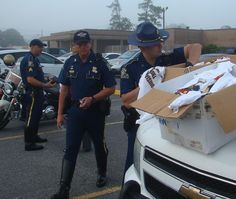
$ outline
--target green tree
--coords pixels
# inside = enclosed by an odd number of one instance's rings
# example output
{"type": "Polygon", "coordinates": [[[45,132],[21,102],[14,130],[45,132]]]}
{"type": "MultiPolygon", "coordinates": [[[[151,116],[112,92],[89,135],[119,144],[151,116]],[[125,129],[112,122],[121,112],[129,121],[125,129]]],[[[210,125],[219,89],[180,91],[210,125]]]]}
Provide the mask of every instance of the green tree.
{"type": "Polygon", "coordinates": [[[203,54],[210,53],[218,53],[224,50],[224,48],[222,47],[220,47],[214,44],[209,44],[204,46],[203,47],[202,52],[203,54]]]}
{"type": "Polygon", "coordinates": [[[112,12],[110,22],[110,29],[115,30],[131,30],[133,29],[133,25],[130,20],[126,17],[122,17],[121,14],[121,7],[119,1],[120,0],[115,0],[110,4],[112,5],[106,6],[111,9],[112,9],[112,12]]]}
{"type": "Polygon", "coordinates": [[[26,43],[23,37],[17,30],[13,29],[8,29],[4,31],[0,31],[0,46],[4,47],[15,46],[21,46],[26,45],[26,43]]]}
{"type": "Polygon", "coordinates": [[[161,15],[163,11],[162,7],[153,5],[153,4],[152,0],[144,0],[143,3],[138,4],[138,8],[142,10],[142,12],[140,13],[138,13],[138,21],[143,22],[149,21],[151,22],[155,25],[159,27],[161,26],[160,18],[161,20],[162,18],[162,16],[161,15]]]}

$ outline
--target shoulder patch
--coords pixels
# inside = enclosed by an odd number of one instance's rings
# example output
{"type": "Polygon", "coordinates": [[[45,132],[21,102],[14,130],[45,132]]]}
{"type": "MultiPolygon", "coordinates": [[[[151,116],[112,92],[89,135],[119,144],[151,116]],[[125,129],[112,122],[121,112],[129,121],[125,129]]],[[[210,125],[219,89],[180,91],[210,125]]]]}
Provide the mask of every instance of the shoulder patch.
{"type": "Polygon", "coordinates": [[[122,67],[120,77],[121,75],[121,79],[129,79],[129,75],[127,71],[127,68],[126,67],[122,67]]]}
{"type": "Polygon", "coordinates": [[[28,67],[34,67],[34,65],[33,56],[31,55],[29,55],[28,62],[28,67]]]}

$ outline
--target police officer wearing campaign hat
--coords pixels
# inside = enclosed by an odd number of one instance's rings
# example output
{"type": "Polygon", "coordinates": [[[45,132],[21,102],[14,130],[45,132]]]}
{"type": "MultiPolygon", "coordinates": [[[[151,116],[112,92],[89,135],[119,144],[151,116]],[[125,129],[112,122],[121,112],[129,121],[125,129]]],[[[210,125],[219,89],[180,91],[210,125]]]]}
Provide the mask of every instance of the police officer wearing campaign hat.
{"type": "Polygon", "coordinates": [[[82,139],[85,132],[88,132],[92,139],[94,144],[97,167],[97,175],[96,187],[103,187],[106,183],[107,159],[108,151],[106,146],[104,137],[105,117],[104,107],[103,105],[104,99],[114,93],[116,83],[114,77],[109,69],[106,61],[100,56],[94,53],[91,49],[90,37],[87,31],[80,30],[74,34],[74,43],[79,53],[70,57],[64,65],[59,77],[59,81],[62,85],[59,100],[58,116],[57,121],[58,127],[61,127],[63,120],[63,104],[69,91],[71,95],[72,105],[68,112],[68,118],[66,128],[66,148],[62,163],[62,167],[59,191],[50,198],[55,199],[69,199],[69,191],[75,167],[77,157],[82,139]]]}
{"type": "Polygon", "coordinates": [[[25,93],[25,98],[27,106],[26,109],[27,114],[25,127],[24,131],[25,149],[27,151],[31,151],[43,149],[44,147],[35,143],[40,143],[47,142],[47,139],[42,138],[38,135],[38,131],[39,123],[42,113],[42,107],[44,98],[43,89],[46,88],[50,88],[54,86],[53,82],[44,83],[44,74],[42,68],[39,61],[37,57],[41,54],[44,46],[46,46],[41,40],[37,39],[33,39],[30,43],[30,52],[25,55],[20,64],[20,71],[23,83],[25,87],[26,95],[25,93]]]}
{"type": "Polygon", "coordinates": [[[159,66],[168,66],[183,63],[187,66],[191,66],[197,62],[201,53],[201,44],[191,44],[184,46],[186,47],[175,48],[172,52],[163,54],[162,50],[164,42],[168,39],[169,35],[168,31],[162,30],[158,30],[152,23],[148,22],[143,22],[137,26],[135,33],[128,37],[128,43],[131,45],[138,46],[142,52],[121,69],[121,80],[120,82],[121,96],[123,104],[122,109],[124,113],[125,117],[124,122],[124,128],[127,132],[128,138],[128,148],[126,161],[125,168],[125,172],[133,163],[133,153],[134,143],[138,126],[135,121],[140,117],[135,109],[130,107],[130,103],[136,100],[138,95],[139,89],[138,85],[140,77],[144,72],[152,67],[159,66]]]}

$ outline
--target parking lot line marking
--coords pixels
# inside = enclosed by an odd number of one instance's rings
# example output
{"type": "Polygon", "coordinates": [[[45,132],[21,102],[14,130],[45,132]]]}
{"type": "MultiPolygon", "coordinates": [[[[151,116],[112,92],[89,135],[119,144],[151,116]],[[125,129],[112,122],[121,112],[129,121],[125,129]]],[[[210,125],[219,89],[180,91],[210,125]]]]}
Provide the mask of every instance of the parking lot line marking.
{"type": "MultiPolygon", "coordinates": [[[[19,136],[14,136],[4,137],[0,138],[0,141],[4,141],[9,140],[19,139],[24,137],[24,135],[17,135],[19,136]]],[[[64,132],[64,130],[57,129],[57,130],[46,131],[44,132],[39,133],[39,135],[50,134],[61,132],[64,132]]]]}
{"type": "Polygon", "coordinates": [[[123,122],[124,121],[120,121],[116,122],[113,122],[104,124],[107,126],[118,124],[122,124],[123,122]]]}
{"type": "MultiPolygon", "coordinates": [[[[44,135],[48,134],[61,133],[65,132],[65,129],[55,129],[57,130],[52,130],[39,133],[39,135],[44,135]]],[[[9,140],[20,139],[24,137],[24,135],[16,135],[18,136],[14,136],[4,137],[0,138],[0,141],[5,141],[9,140]]],[[[122,122],[124,121],[119,121],[117,122],[112,122],[104,124],[107,126],[113,125],[120,124],[124,123],[122,122]]]]}
{"type": "Polygon", "coordinates": [[[114,95],[116,95],[120,96],[120,90],[117,90],[116,88],[114,95]]]}
{"type": "Polygon", "coordinates": [[[117,192],[121,190],[121,187],[120,186],[116,186],[116,187],[109,188],[101,191],[89,193],[87,194],[75,197],[70,198],[72,199],[90,199],[106,195],[117,192]]]}

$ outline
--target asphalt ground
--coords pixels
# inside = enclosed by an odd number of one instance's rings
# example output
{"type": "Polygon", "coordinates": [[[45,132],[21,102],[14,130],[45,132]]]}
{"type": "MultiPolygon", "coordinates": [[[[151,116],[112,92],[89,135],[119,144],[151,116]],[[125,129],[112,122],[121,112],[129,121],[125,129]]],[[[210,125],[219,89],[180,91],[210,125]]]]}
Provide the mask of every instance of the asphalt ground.
{"type": "MultiPolygon", "coordinates": [[[[39,131],[42,137],[46,137],[48,141],[45,145],[45,150],[30,152],[24,151],[23,133],[24,123],[17,120],[12,120],[5,129],[0,131],[0,199],[49,199],[52,194],[56,192],[58,188],[61,168],[61,163],[63,155],[63,150],[65,146],[65,130],[61,130],[57,129],[55,120],[41,122],[39,131]]],[[[109,150],[108,163],[108,183],[106,187],[101,188],[97,188],[95,184],[97,175],[96,172],[96,165],[94,153],[94,149],[90,152],[84,152],[81,150],[77,159],[77,163],[71,187],[71,198],[76,199],[87,199],[94,198],[113,199],[118,198],[122,179],[126,153],[127,147],[127,137],[123,129],[123,125],[122,121],[123,117],[120,108],[121,102],[118,96],[113,95],[112,98],[111,116],[107,118],[106,123],[105,135],[107,144],[109,150]]]]}

